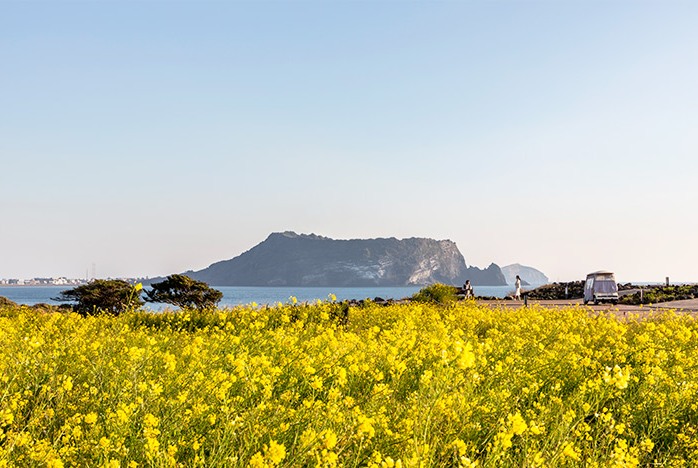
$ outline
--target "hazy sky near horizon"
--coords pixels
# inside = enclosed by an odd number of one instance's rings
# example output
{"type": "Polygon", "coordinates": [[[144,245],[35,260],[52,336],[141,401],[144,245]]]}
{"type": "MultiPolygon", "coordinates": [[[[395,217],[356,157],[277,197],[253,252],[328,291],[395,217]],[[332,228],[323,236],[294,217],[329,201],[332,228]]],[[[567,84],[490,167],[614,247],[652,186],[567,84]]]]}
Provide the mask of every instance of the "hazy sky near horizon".
{"type": "Polygon", "coordinates": [[[620,281],[698,281],[698,130],[698,3],[693,1],[500,1],[199,2],[179,1],[85,2],[0,2],[0,279],[45,276],[81,277],[95,265],[97,276],[154,276],[202,268],[250,249],[276,230],[314,233],[334,238],[425,237],[454,240],[470,265],[521,263],[538,268],[555,281],[581,279],[589,270],[612,269],[620,281]]]}

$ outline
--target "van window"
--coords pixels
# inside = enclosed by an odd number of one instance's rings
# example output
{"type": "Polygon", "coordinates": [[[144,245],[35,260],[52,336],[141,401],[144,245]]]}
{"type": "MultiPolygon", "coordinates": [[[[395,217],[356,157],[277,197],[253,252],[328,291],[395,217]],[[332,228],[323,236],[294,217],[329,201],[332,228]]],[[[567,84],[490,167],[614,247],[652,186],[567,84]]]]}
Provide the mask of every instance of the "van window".
{"type": "Polygon", "coordinates": [[[600,275],[596,275],[596,280],[599,281],[613,281],[614,279],[614,275],[612,274],[598,274],[600,275]]]}
{"type": "Polygon", "coordinates": [[[593,277],[587,279],[585,289],[589,290],[592,289],[594,281],[593,277]]]}

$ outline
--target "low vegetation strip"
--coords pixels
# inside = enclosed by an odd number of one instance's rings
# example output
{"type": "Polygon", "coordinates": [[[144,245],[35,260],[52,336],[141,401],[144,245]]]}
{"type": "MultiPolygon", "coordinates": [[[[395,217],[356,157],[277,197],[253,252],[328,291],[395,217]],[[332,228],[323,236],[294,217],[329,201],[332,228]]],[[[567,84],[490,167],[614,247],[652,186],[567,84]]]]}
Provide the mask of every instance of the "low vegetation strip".
{"type": "Polygon", "coordinates": [[[698,298],[698,283],[691,285],[663,286],[655,286],[643,288],[641,292],[637,292],[623,296],[619,302],[623,304],[637,305],[642,304],[655,304],[659,303],[683,300],[689,300],[698,298]]]}
{"type": "Polygon", "coordinates": [[[0,305],[0,466],[17,467],[199,467],[297,467],[368,466],[372,467],[695,466],[698,462],[698,327],[692,318],[666,314],[649,320],[621,322],[607,316],[589,316],[584,308],[547,309],[536,306],[513,310],[460,301],[444,305],[417,301],[407,304],[347,308],[339,303],[291,304],[276,307],[190,310],[154,314],[135,310],[118,316],[45,313],[22,307],[0,305]]]}

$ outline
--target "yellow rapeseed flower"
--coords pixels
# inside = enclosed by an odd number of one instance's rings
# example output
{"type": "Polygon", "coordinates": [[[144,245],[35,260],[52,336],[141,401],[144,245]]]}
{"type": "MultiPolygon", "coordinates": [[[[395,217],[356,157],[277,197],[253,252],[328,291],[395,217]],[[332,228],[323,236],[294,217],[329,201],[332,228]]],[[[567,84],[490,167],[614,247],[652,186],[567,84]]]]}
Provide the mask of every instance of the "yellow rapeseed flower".
{"type": "Polygon", "coordinates": [[[337,436],[334,432],[330,430],[326,430],[323,434],[322,439],[323,437],[323,443],[326,449],[330,450],[334,448],[336,446],[337,440],[337,436]]]}
{"type": "Polygon", "coordinates": [[[574,444],[568,442],[564,445],[563,450],[563,455],[572,459],[576,461],[580,461],[580,455],[578,451],[574,446],[574,444]]]}
{"type": "Polygon", "coordinates": [[[271,440],[268,447],[265,451],[266,457],[271,461],[273,465],[277,465],[285,458],[286,454],[285,446],[282,444],[280,444],[273,440],[271,440]]]}
{"type": "Polygon", "coordinates": [[[517,435],[521,435],[527,430],[528,426],[525,421],[522,417],[520,413],[517,413],[513,415],[509,415],[508,420],[511,432],[517,435]]]}

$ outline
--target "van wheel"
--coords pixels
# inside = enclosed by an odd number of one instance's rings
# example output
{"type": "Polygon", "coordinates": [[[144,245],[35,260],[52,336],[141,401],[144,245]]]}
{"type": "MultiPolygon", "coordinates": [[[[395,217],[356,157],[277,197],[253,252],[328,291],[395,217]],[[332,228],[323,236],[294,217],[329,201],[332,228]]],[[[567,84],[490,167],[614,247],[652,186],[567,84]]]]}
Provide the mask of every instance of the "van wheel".
{"type": "Polygon", "coordinates": [[[598,299],[594,298],[593,303],[594,305],[598,305],[599,303],[598,299]]]}
{"type": "Polygon", "coordinates": [[[587,305],[589,301],[585,299],[583,301],[584,306],[585,305],[587,305]]]}

